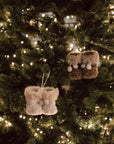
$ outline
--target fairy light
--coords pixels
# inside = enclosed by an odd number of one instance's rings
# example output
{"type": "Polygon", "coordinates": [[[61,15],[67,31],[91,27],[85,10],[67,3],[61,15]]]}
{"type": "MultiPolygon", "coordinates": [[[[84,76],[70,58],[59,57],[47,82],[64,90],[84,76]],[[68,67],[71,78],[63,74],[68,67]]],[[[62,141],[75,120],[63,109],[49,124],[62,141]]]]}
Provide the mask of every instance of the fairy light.
{"type": "Polygon", "coordinates": [[[57,18],[54,18],[54,22],[57,22],[57,18]]]}
{"type": "Polygon", "coordinates": [[[31,10],[29,9],[31,8],[27,8],[27,11],[31,10]]]}
{"type": "Polygon", "coordinates": [[[34,136],[37,136],[39,134],[35,133],[34,136]]]}
{"type": "Polygon", "coordinates": [[[46,60],[48,59],[43,59],[44,62],[48,61],[46,60]]]}
{"type": "Polygon", "coordinates": [[[112,88],[111,84],[110,87],[111,88],[112,88]]]}
{"type": "Polygon", "coordinates": [[[69,132],[67,130],[66,135],[69,135],[69,132]]]}
{"type": "Polygon", "coordinates": [[[47,31],[48,31],[48,28],[44,29],[47,31]]]}
{"type": "Polygon", "coordinates": [[[105,121],[106,120],[109,118],[105,117],[105,121]]]}
{"type": "Polygon", "coordinates": [[[21,44],[24,44],[24,41],[21,41],[21,44]]]}
{"type": "Polygon", "coordinates": [[[40,131],[40,134],[43,134],[43,131],[40,131]]]}
{"type": "Polygon", "coordinates": [[[89,130],[92,126],[92,124],[91,124],[88,126],[89,130]]]}
{"type": "Polygon", "coordinates": [[[112,121],[112,118],[109,118],[110,121],[112,121]]]}
{"type": "Polygon", "coordinates": [[[45,17],[45,14],[43,12],[42,17],[45,17]]]}
{"type": "Polygon", "coordinates": [[[42,23],[40,23],[39,26],[40,28],[42,25],[42,23]]]}
{"type": "Polygon", "coordinates": [[[9,55],[6,55],[7,58],[9,58],[9,55]]]}
{"type": "Polygon", "coordinates": [[[35,40],[34,45],[37,45],[37,41],[36,42],[35,40]]]}
{"type": "Polygon", "coordinates": [[[71,17],[67,16],[65,17],[68,19],[71,17]]]}
{"type": "Polygon", "coordinates": [[[13,54],[14,59],[16,56],[16,54],[13,54]]]}
{"type": "Polygon", "coordinates": [[[60,143],[60,141],[57,142],[60,143]]]}
{"type": "Polygon", "coordinates": [[[76,24],[74,28],[77,29],[77,25],[76,24]]]}
{"type": "Polygon", "coordinates": [[[40,50],[40,48],[36,48],[36,50],[40,50]]]}
{"type": "Polygon", "coordinates": [[[106,59],[106,56],[104,54],[103,58],[106,59]]]}
{"type": "Polygon", "coordinates": [[[24,117],[23,115],[23,119],[26,119],[25,115],[24,117]]]}
{"type": "Polygon", "coordinates": [[[30,62],[31,67],[33,64],[33,62],[30,62]]]}
{"type": "Polygon", "coordinates": [[[26,50],[24,50],[23,53],[26,54],[26,50]]]}
{"type": "Polygon", "coordinates": [[[37,132],[38,131],[41,129],[37,128],[37,132]]]}
{"type": "Polygon", "coordinates": [[[35,122],[36,121],[39,119],[35,118],[35,122]]]}
{"type": "Polygon", "coordinates": [[[78,128],[81,130],[82,130],[82,127],[78,128]]]}
{"type": "Polygon", "coordinates": [[[63,136],[60,137],[63,139],[63,136]]]}
{"type": "Polygon", "coordinates": [[[54,46],[50,45],[50,49],[53,49],[53,47],[54,46]]]}
{"type": "Polygon", "coordinates": [[[0,23],[0,27],[4,26],[3,25],[3,23],[0,23]]]}
{"type": "Polygon", "coordinates": [[[16,64],[13,62],[10,64],[13,66],[16,64]]]}
{"type": "Polygon", "coordinates": [[[30,35],[26,34],[26,38],[28,38],[28,36],[30,35]]]}
{"type": "Polygon", "coordinates": [[[19,118],[22,118],[24,116],[20,115],[19,118]]]}
{"type": "Polygon", "coordinates": [[[24,64],[21,64],[22,67],[24,67],[24,64]]]}
{"type": "Polygon", "coordinates": [[[64,143],[64,141],[60,142],[63,143],[64,143]]]}
{"type": "Polygon", "coordinates": [[[0,117],[0,122],[4,120],[4,118],[0,117]]]}
{"type": "Polygon", "coordinates": [[[53,129],[53,126],[51,126],[51,129],[53,129]]]}
{"type": "Polygon", "coordinates": [[[29,118],[30,121],[33,119],[29,118]]]}
{"type": "Polygon", "coordinates": [[[74,18],[73,14],[72,16],[71,14],[71,18],[74,18]]]}

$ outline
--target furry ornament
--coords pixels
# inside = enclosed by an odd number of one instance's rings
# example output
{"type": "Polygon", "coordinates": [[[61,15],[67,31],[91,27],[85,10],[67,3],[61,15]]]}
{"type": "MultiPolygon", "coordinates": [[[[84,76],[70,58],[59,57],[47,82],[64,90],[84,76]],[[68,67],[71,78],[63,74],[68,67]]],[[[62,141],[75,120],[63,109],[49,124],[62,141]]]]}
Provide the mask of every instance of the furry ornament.
{"type": "Polygon", "coordinates": [[[27,114],[32,115],[39,115],[43,114],[48,115],[53,115],[57,113],[56,101],[58,97],[59,93],[59,92],[58,88],[48,87],[31,86],[30,86],[26,88],[24,93],[26,100],[26,110],[27,114]]]}
{"type": "Polygon", "coordinates": [[[99,55],[97,51],[85,51],[80,53],[78,52],[72,52],[67,55],[66,60],[68,64],[68,68],[69,76],[71,80],[89,79],[96,78],[98,74],[98,69],[99,55]]]}
{"type": "Polygon", "coordinates": [[[89,79],[96,78],[98,74],[98,69],[99,55],[97,51],[84,51],[86,52],[82,52],[82,65],[85,64],[85,66],[82,70],[82,78],[85,79],[89,79]]]}
{"type": "Polygon", "coordinates": [[[71,80],[80,80],[82,77],[81,72],[81,68],[79,66],[81,63],[81,53],[77,52],[72,52],[68,54],[66,58],[66,60],[69,66],[68,67],[69,76],[71,80]]]}

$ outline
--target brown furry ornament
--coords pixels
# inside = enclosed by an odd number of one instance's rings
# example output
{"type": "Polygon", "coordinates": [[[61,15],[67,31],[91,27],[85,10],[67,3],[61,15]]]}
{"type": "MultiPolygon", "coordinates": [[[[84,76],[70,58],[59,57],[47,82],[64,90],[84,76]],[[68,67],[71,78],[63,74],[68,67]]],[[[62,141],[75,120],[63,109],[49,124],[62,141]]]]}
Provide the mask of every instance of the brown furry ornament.
{"type": "Polygon", "coordinates": [[[68,54],[66,58],[66,60],[69,66],[68,67],[69,76],[71,80],[80,80],[82,77],[80,65],[81,63],[81,53],[77,52],[72,52],[68,54]]]}
{"type": "Polygon", "coordinates": [[[97,51],[93,51],[94,50],[90,51],[85,51],[80,53],[78,52],[72,52],[67,55],[66,60],[68,64],[69,79],[70,78],[72,80],[89,79],[96,78],[98,74],[98,69],[99,55],[97,51]]]}
{"type": "Polygon", "coordinates": [[[85,79],[89,79],[96,78],[98,74],[98,69],[99,55],[97,51],[84,51],[86,52],[82,52],[82,62],[81,66],[82,70],[82,78],[85,79]]]}

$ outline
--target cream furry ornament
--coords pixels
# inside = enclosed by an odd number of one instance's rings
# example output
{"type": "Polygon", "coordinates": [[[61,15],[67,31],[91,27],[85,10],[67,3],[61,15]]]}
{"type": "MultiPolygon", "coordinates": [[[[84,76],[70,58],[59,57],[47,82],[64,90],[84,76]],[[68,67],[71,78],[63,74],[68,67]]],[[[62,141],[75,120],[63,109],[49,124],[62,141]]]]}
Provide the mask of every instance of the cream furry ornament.
{"type": "Polygon", "coordinates": [[[48,87],[43,87],[44,85],[40,87],[38,86],[30,86],[26,88],[25,89],[24,93],[26,100],[26,110],[27,114],[32,115],[39,115],[43,114],[48,115],[53,115],[57,113],[56,101],[59,95],[59,91],[58,88],[48,87]]]}
{"type": "Polygon", "coordinates": [[[67,69],[69,73],[69,76],[71,80],[89,79],[96,78],[98,74],[98,69],[99,55],[97,51],[85,51],[80,53],[78,52],[72,52],[67,55],[66,60],[68,64],[68,69],[67,69]]]}
{"type": "Polygon", "coordinates": [[[81,53],[77,52],[72,52],[68,54],[66,58],[66,60],[68,64],[68,69],[67,69],[69,73],[69,76],[71,80],[80,80],[82,78],[80,65],[81,63],[81,53]]]}

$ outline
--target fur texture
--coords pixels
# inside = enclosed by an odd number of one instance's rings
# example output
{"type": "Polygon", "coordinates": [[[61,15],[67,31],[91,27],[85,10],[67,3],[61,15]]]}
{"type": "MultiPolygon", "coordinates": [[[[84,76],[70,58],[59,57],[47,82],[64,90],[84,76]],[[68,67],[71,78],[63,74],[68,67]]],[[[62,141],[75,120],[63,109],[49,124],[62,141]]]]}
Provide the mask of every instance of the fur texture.
{"type": "Polygon", "coordinates": [[[58,88],[48,87],[31,86],[30,86],[26,88],[24,94],[25,94],[26,102],[26,110],[27,114],[32,115],[39,115],[43,114],[48,115],[53,115],[57,113],[56,101],[58,97],[59,93],[59,92],[58,88]]]}
{"type": "Polygon", "coordinates": [[[67,55],[66,60],[68,64],[68,68],[69,76],[71,80],[89,79],[96,78],[98,74],[98,69],[99,55],[97,51],[86,51],[79,53],[75,53],[73,52],[72,54],[72,52],[67,55]]]}

